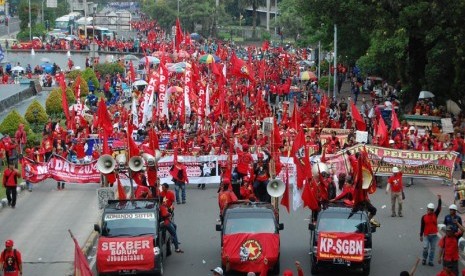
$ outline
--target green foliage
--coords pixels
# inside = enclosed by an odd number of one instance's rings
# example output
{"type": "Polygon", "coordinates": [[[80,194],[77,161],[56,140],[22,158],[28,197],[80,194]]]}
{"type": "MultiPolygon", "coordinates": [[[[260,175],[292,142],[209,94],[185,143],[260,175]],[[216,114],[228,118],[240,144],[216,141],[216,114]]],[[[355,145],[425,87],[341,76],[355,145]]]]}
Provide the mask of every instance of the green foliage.
{"type": "Polygon", "coordinates": [[[27,133],[30,129],[28,122],[14,109],[6,116],[0,125],[0,133],[5,134],[7,134],[13,137],[17,130],[19,126],[19,124],[23,124],[25,126],[25,130],[27,133]]]}
{"type": "MultiPolygon", "coordinates": [[[[29,4],[28,0],[21,0],[18,7],[18,13],[20,21],[20,30],[24,30],[28,29],[29,17],[29,4]]],[[[38,3],[31,2],[31,26],[35,26],[37,18],[37,16],[40,12],[40,4],[38,3]]]]}
{"type": "Polygon", "coordinates": [[[262,32],[261,35],[261,39],[264,40],[268,40],[268,42],[271,38],[271,36],[270,32],[266,31],[264,32],[262,32]]]}
{"type": "Polygon", "coordinates": [[[99,87],[99,82],[96,76],[94,71],[90,68],[86,68],[82,73],[82,78],[86,80],[87,83],[90,79],[94,85],[95,88],[99,87]]]}
{"type": "MultiPolygon", "coordinates": [[[[89,94],[89,90],[88,86],[87,81],[86,82],[82,76],[81,77],[80,91],[80,95],[81,97],[85,97],[89,94]]],[[[76,87],[77,83],[75,82],[74,81],[71,87],[72,91],[76,91],[76,87]]],[[[69,102],[72,103],[74,102],[69,102]]]]}
{"type": "MultiPolygon", "coordinates": [[[[62,117],[64,113],[63,112],[62,104],[61,89],[59,88],[54,88],[50,93],[47,99],[46,100],[46,111],[49,116],[60,117],[62,117]]],[[[73,91],[69,86],[66,91],[67,101],[68,101],[68,105],[75,103],[75,99],[73,91]]]]}
{"type": "Polygon", "coordinates": [[[25,115],[25,119],[27,120],[29,124],[34,125],[32,124],[42,125],[46,123],[48,119],[48,116],[43,106],[36,100],[34,100],[29,106],[26,111],[25,115]]]}
{"type": "MultiPolygon", "coordinates": [[[[327,91],[328,89],[328,75],[321,77],[318,83],[320,89],[327,91]]],[[[334,87],[334,78],[333,76],[329,76],[330,84],[330,86],[329,90],[332,90],[334,87]]]]}
{"type": "Polygon", "coordinates": [[[26,147],[28,148],[32,148],[36,146],[40,145],[42,137],[41,128],[42,130],[42,125],[37,125],[37,128],[35,133],[32,129],[27,132],[27,138],[26,147]]]}
{"type": "Polygon", "coordinates": [[[117,63],[104,63],[100,64],[97,64],[95,67],[95,71],[97,71],[103,76],[107,75],[108,74],[113,75],[117,73],[124,73],[124,67],[121,65],[117,63]]]}
{"type": "MultiPolygon", "coordinates": [[[[42,37],[46,32],[45,26],[42,24],[35,24],[37,25],[33,25],[31,32],[33,38],[34,36],[37,37],[42,38],[42,37]]],[[[29,41],[29,28],[27,28],[22,30],[17,34],[17,36],[16,37],[18,41],[29,41]]]]}

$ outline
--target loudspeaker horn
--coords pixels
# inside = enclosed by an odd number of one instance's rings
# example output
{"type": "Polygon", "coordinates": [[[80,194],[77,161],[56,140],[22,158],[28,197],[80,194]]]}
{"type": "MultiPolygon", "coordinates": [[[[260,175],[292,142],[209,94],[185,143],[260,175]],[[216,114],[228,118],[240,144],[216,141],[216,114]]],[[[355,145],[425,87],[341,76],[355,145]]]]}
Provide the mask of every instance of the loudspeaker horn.
{"type": "Polygon", "coordinates": [[[131,170],[135,172],[142,170],[144,166],[144,161],[142,157],[138,156],[133,156],[129,161],[128,165],[131,170]]]}
{"type": "Polygon", "coordinates": [[[113,172],[116,166],[116,163],[112,156],[107,154],[105,154],[100,157],[99,158],[97,162],[97,169],[103,174],[107,174],[113,172]]]}
{"type": "Polygon", "coordinates": [[[372,182],[373,178],[373,176],[368,169],[364,168],[362,168],[362,174],[363,180],[362,185],[362,189],[368,189],[370,186],[372,182]]]}
{"type": "Polygon", "coordinates": [[[267,193],[272,197],[279,197],[284,194],[285,190],[285,185],[283,181],[279,179],[274,179],[270,181],[267,186],[267,193]]]}

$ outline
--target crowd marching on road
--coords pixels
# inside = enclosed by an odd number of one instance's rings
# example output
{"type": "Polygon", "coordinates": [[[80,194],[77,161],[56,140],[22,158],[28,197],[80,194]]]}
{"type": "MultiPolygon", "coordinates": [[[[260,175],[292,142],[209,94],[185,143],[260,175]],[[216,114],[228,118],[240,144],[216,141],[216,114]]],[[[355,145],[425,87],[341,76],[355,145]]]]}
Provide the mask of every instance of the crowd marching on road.
{"type": "MultiPolygon", "coordinates": [[[[50,119],[43,127],[41,143],[27,147],[27,135],[21,124],[13,138],[7,135],[0,141],[0,158],[7,167],[3,173],[3,183],[11,209],[16,207],[18,177],[25,178],[29,191],[33,191],[33,171],[27,171],[31,164],[49,162],[51,158],[58,157],[76,164],[89,164],[105,154],[116,156],[122,150],[153,155],[160,149],[164,156],[174,156],[173,164],[168,173],[174,184],[174,192],[152,171],[133,172],[132,177],[138,188],[135,193],[138,198],[162,197],[160,216],[173,239],[176,253],[183,253],[177,235],[177,227],[173,220],[175,204],[188,204],[186,186],[190,184],[191,175],[185,157],[211,155],[215,156],[226,155],[228,160],[220,164],[221,183],[218,195],[220,218],[225,207],[239,200],[271,202],[272,198],[267,191],[268,182],[281,172],[289,173],[279,157],[292,157],[296,166],[296,189],[305,190],[308,184],[312,186],[313,199],[301,198],[312,211],[314,222],[319,210],[340,199],[352,208],[369,212],[372,224],[379,225],[374,219],[376,202],[371,202],[368,195],[377,190],[375,181],[362,189],[357,171],[369,163],[365,146],[403,151],[430,152],[457,152],[452,170],[463,169],[465,116],[463,112],[457,115],[449,114],[444,106],[437,105],[433,99],[419,99],[409,115],[450,117],[454,128],[454,133],[444,133],[440,125],[433,123],[430,128],[424,129],[406,120],[398,121],[401,84],[390,85],[386,82],[365,93],[365,83],[353,68],[340,64],[334,69],[340,77],[339,93],[332,97],[318,85],[318,80],[308,64],[302,62],[308,60],[307,50],[291,47],[272,47],[267,41],[261,46],[238,46],[228,42],[192,39],[177,27],[175,44],[165,40],[166,35],[153,20],[144,19],[132,23],[139,32],[137,40],[122,41],[105,39],[97,41],[100,50],[139,54],[144,54],[147,60],[139,67],[144,70],[148,83],[144,91],[135,87],[128,98],[121,89],[124,84],[131,88],[137,76],[132,62],[118,61],[127,68],[127,74],[101,75],[95,72],[101,85],[83,101],[76,99],[77,109],[65,110],[65,120],[50,119]],[[321,156],[320,161],[331,163],[332,156],[342,151],[348,160],[348,171],[339,171],[333,167],[311,175],[310,156],[321,156]],[[343,83],[350,85],[352,94],[348,97],[340,92],[343,83]],[[93,150],[89,154],[87,141],[96,137],[102,142],[93,145],[93,150]],[[357,138],[357,132],[366,132],[370,138],[362,143],[357,138]],[[264,119],[273,117],[271,133],[266,130],[264,119]],[[160,64],[150,64],[148,56],[158,56],[160,64]],[[237,155],[237,166],[232,166],[232,155],[237,155]],[[95,94],[101,90],[105,96],[98,100],[95,94]],[[356,153],[353,149],[363,144],[363,149],[356,153]],[[175,63],[183,63],[182,67],[170,67],[175,63]],[[167,137],[163,146],[158,142],[167,137]],[[381,94],[373,93],[378,88],[381,94]],[[23,171],[17,170],[19,163],[23,171]]],[[[437,206],[433,203],[427,204],[427,213],[421,217],[420,239],[423,243],[422,265],[434,266],[435,248],[439,246],[438,263],[444,267],[440,275],[459,275],[459,251],[457,241],[465,230],[455,204],[449,206],[450,214],[445,217],[446,235],[438,240],[437,224],[442,202],[439,195],[437,206]]],[[[403,163],[389,168],[383,175],[388,176],[386,194],[390,192],[392,217],[403,217],[404,184],[403,177],[409,167],[403,163]]],[[[0,259],[5,275],[17,275],[22,273],[21,253],[13,247],[13,240],[8,240],[0,259]]],[[[45,44],[42,49],[87,49],[90,40],[77,40],[70,44],[45,44]]],[[[58,67],[48,74],[58,86],[66,88],[66,74],[58,67]]],[[[10,64],[0,68],[3,83],[10,83],[13,72],[10,64]]],[[[105,183],[117,183],[117,179],[109,173],[104,175],[105,183]]],[[[228,270],[218,267],[211,270],[216,275],[223,275],[228,270]]],[[[57,190],[65,189],[65,179],[57,179],[57,190]]],[[[41,69],[33,70],[29,65],[26,74],[39,74],[41,69]]],[[[268,268],[265,256],[261,275],[266,275],[268,268]]],[[[304,275],[300,263],[296,261],[297,274],[304,275]]],[[[414,275],[416,266],[409,272],[404,271],[400,275],[414,275]]],[[[95,61],[87,60],[86,67],[92,67],[95,61]]],[[[69,71],[75,64],[69,59],[69,71]]],[[[292,275],[292,271],[286,270],[283,275],[292,275]]],[[[198,188],[204,188],[206,183],[199,183],[198,188]]]]}

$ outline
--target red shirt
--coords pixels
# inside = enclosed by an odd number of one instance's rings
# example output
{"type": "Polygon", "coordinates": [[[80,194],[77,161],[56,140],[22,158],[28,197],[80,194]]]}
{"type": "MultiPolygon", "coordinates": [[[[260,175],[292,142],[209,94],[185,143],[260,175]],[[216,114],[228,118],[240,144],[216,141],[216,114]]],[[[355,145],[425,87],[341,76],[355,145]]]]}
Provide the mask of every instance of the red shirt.
{"type": "Polygon", "coordinates": [[[444,249],[443,261],[458,261],[459,259],[458,239],[462,236],[462,232],[458,231],[451,237],[447,236],[447,235],[442,238],[441,239],[438,244],[439,246],[440,247],[444,249]]]}
{"type": "Polygon", "coordinates": [[[228,190],[224,191],[221,191],[218,196],[218,200],[220,212],[220,214],[222,214],[224,209],[225,208],[229,205],[227,204],[234,202],[238,200],[236,196],[232,191],[228,190]]]}
{"type": "Polygon", "coordinates": [[[17,179],[18,175],[15,170],[10,170],[12,169],[8,168],[4,171],[3,178],[3,185],[6,187],[16,187],[17,185],[17,179]]]}
{"type": "Polygon", "coordinates": [[[167,207],[171,209],[175,200],[175,195],[173,191],[169,190],[165,191],[167,192],[163,191],[160,194],[160,195],[162,199],[163,204],[167,206],[167,207]]]}
{"type": "Polygon", "coordinates": [[[402,192],[403,190],[402,177],[402,173],[397,173],[397,174],[390,176],[388,180],[388,185],[389,183],[392,192],[402,192]]]}
{"type": "Polygon", "coordinates": [[[0,256],[0,263],[2,266],[1,270],[4,271],[4,276],[15,276],[19,275],[19,266],[22,262],[21,254],[18,250],[12,249],[14,250],[2,251],[2,252],[0,256]]]}

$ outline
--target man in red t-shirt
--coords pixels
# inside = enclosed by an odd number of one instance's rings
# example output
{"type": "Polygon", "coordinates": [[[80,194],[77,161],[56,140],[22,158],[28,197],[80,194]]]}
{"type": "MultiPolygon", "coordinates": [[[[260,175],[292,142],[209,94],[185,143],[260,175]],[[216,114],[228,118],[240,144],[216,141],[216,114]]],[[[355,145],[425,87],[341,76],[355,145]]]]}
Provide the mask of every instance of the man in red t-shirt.
{"type": "Polygon", "coordinates": [[[438,244],[440,248],[438,258],[438,263],[443,264],[443,268],[447,271],[449,268],[454,274],[452,275],[459,275],[458,264],[459,259],[460,259],[459,255],[458,240],[462,236],[465,229],[461,224],[457,222],[457,226],[459,229],[459,231],[455,232],[451,224],[446,227],[446,235],[442,238],[440,240],[438,244]]]}
{"type": "Polygon", "coordinates": [[[3,275],[6,276],[15,276],[22,275],[22,261],[21,254],[17,249],[13,249],[14,242],[11,240],[7,240],[5,243],[5,248],[2,252],[0,256],[0,261],[1,267],[0,271],[3,271],[3,275]]]}
{"type": "Polygon", "coordinates": [[[13,208],[15,208],[17,195],[17,189],[16,191],[17,184],[17,180],[20,175],[18,170],[14,168],[14,163],[10,162],[8,165],[8,168],[4,171],[3,178],[3,185],[6,189],[6,194],[8,202],[8,205],[12,207],[13,208]]]}
{"type": "Polygon", "coordinates": [[[175,195],[173,191],[169,190],[169,186],[167,183],[163,183],[162,186],[162,191],[160,192],[160,196],[163,203],[168,208],[171,213],[174,211],[174,206],[173,204],[175,200],[175,195]]]}
{"type": "Polygon", "coordinates": [[[400,168],[394,167],[392,168],[393,175],[388,178],[388,184],[386,188],[386,195],[391,189],[391,203],[392,217],[396,217],[395,208],[395,204],[397,200],[398,203],[398,213],[399,217],[402,217],[402,207],[403,199],[402,192],[403,194],[402,174],[399,169],[400,168]]]}

